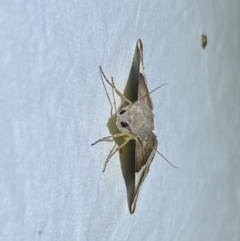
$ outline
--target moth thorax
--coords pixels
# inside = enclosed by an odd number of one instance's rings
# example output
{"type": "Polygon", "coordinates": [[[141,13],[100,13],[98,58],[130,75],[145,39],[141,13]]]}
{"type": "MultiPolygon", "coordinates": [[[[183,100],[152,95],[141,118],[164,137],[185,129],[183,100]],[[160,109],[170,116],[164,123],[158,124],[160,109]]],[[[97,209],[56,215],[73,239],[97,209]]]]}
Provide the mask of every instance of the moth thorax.
{"type": "Polygon", "coordinates": [[[142,103],[137,102],[124,111],[120,111],[117,115],[117,120],[116,124],[119,130],[124,133],[131,133],[140,138],[141,137],[145,137],[149,135],[149,133],[151,133],[154,128],[154,123],[152,111],[149,107],[149,106],[142,103]]]}

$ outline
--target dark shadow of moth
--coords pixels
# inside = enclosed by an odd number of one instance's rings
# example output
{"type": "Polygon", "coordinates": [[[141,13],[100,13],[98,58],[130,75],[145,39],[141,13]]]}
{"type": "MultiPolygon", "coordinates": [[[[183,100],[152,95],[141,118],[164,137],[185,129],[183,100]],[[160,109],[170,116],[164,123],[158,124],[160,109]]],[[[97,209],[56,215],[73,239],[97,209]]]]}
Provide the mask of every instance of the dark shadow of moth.
{"type": "Polygon", "coordinates": [[[117,144],[115,144],[106,159],[103,170],[104,172],[109,161],[114,154],[119,150],[123,174],[127,189],[128,201],[130,213],[134,213],[140,188],[149,170],[149,168],[156,152],[162,156],[168,163],[174,167],[162,154],[157,151],[158,142],[156,136],[153,132],[154,126],[153,105],[150,96],[151,93],[165,84],[163,84],[150,92],[148,90],[144,73],[143,56],[143,47],[140,38],[137,42],[131,70],[126,88],[123,95],[116,87],[113,78],[111,78],[111,83],[107,78],[100,67],[100,72],[104,79],[121,99],[121,103],[116,113],[116,127],[120,132],[111,135],[100,139],[92,144],[93,145],[101,141],[107,141],[114,138],[117,144]]]}

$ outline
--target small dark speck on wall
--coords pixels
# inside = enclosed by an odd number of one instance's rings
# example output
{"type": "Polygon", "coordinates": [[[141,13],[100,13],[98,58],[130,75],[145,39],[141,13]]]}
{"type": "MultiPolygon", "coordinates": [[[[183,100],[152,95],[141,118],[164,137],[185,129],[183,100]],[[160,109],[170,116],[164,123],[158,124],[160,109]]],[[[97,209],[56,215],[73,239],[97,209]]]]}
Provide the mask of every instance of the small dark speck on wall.
{"type": "Polygon", "coordinates": [[[206,47],[207,43],[207,35],[206,34],[202,34],[201,39],[201,44],[203,49],[206,47]]]}

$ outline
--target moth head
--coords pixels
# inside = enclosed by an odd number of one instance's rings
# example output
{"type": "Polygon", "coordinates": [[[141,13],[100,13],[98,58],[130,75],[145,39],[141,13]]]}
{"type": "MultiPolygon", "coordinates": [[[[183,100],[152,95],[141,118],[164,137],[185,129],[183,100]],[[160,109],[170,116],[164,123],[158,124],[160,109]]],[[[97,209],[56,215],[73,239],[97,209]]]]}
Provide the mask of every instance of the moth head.
{"type": "Polygon", "coordinates": [[[117,122],[116,124],[119,129],[120,130],[125,133],[127,133],[131,132],[131,131],[128,115],[128,108],[126,107],[118,111],[117,118],[117,122]]]}
{"type": "Polygon", "coordinates": [[[135,104],[130,105],[119,110],[117,114],[117,119],[116,124],[119,130],[127,135],[133,134],[136,137],[143,137],[148,135],[153,129],[153,117],[152,110],[146,105],[144,105],[138,102],[133,103],[135,104]]]}

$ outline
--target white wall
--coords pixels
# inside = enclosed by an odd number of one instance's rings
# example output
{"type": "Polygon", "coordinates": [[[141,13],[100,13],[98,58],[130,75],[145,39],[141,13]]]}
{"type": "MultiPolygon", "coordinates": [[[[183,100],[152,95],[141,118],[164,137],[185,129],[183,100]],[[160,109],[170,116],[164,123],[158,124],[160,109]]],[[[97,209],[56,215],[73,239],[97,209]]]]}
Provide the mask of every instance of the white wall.
{"type": "Polygon", "coordinates": [[[0,5],[0,200],[0,240],[115,240],[211,240],[240,240],[240,77],[240,1],[144,1],[90,1],[86,0],[52,1],[23,1],[1,0],[0,5]],[[124,89],[129,72],[137,38],[143,40],[145,70],[150,90],[168,81],[168,86],[152,94],[155,118],[155,132],[159,141],[158,150],[179,168],[175,170],[159,156],[155,157],[140,193],[135,213],[130,216],[127,204],[126,189],[121,170],[118,153],[110,162],[105,173],[101,172],[106,157],[113,143],[101,143],[91,148],[91,142],[110,134],[106,125],[111,111],[99,74],[98,66],[102,65],[106,75],[115,77],[115,82],[120,90],[124,89]],[[208,44],[204,50],[200,44],[202,32],[208,35],[208,44]]]}

